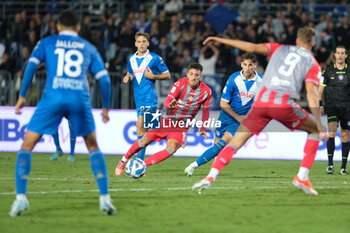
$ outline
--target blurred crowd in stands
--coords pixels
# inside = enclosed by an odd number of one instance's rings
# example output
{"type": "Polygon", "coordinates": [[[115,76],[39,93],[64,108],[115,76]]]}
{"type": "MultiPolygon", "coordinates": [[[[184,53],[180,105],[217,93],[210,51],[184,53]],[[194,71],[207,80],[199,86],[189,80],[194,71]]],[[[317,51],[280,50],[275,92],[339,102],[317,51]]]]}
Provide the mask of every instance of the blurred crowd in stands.
{"type": "MultiPolygon", "coordinates": [[[[254,42],[275,42],[287,44],[295,44],[296,32],[299,28],[307,25],[316,28],[316,45],[313,51],[317,59],[323,68],[332,62],[332,52],[339,43],[350,49],[350,36],[349,19],[347,15],[347,1],[330,1],[298,0],[292,1],[274,0],[243,0],[239,1],[211,0],[157,0],[152,1],[130,0],[125,3],[125,11],[123,18],[120,13],[112,11],[117,7],[118,1],[102,0],[98,1],[89,1],[96,3],[97,8],[90,8],[82,14],[80,35],[95,45],[102,55],[109,71],[126,72],[126,63],[128,56],[136,51],[134,44],[134,34],[138,31],[150,33],[150,50],[162,56],[168,66],[171,73],[178,73],[179,77],[185,75],[187,65],[195,60],[205,64],[204,75],[220,74],[225,77],[240,69],[240,51],[220,45],[202,46],[202,42],[207,36],[216,35],[236,39],[242,39],[254,42]],[[234,21],[228,25],[224,33],[218,33],[212,25],[205,21],[205,14],[219,4],[230,7],[228,3],[233,3],[238,14],[234,21]],[[322,11],[317,7],[319,3],[326,7],[322,11]]],[[[22,73],[32,50],[41,38],[57,33],[56,26],[56,17],[60,10],[70,6],[77,7],[81,1],[77,0],[70,1],[58,0],[37,2],[45,3],[45,14],[35,13],[29,15],[26,10],[16,5],[16,1],[5,1],[8,7],[18,7],[18,11],[14,13],[10,21],[0,13],[0,70],[7,70],[13,75],[22,73]]],[[[262,74],[268,60],[264,57],[259,57],[259,70],[262,74]]]]}

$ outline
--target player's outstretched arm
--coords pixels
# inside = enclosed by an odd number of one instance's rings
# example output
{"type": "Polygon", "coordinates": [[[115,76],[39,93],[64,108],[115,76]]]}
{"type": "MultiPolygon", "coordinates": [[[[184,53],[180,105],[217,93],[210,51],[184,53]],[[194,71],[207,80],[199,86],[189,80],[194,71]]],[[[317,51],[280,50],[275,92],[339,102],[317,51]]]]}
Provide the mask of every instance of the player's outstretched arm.
{"type": "Polygon", "coordinates": [[[323,126],[322,127],[320,116],[321,115],[319,107],[319,101],[318,96],[317,87],[314,83],[308,82],[305,84],[306,90],[306,95],[308,103],[310,110],[314,117],[316,121],[317,131],[318,129],[320,139],[322,140],[326,140],[328,139],[328,135],[327,132],[323,126]]]}
{"type": "Polygon", "coordinates": [[[211,42],[215,42],[223,44],[248,52],[256,53],[264,55],[267,55],[268,51],[268,50],[267,46],[261,43],[259,44],[248,42],[240,40],[236,40],[223,38],[217,37],[207,37],[203,43],[204,45],[211,42]]]}

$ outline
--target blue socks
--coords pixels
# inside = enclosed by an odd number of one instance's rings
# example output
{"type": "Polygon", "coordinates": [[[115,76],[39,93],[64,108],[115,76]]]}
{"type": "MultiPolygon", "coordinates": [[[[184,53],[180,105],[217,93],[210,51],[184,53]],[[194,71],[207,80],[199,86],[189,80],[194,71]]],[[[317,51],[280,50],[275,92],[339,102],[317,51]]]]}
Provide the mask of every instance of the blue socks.
{"type": "Polygon", "coordinates": [[[31,151],[24,150],[20,150],[18,153],[17,158],[15,171],[16,181],[17,194],[26,194],[28,180],[31,169],[31,151]]]}
{"type": "Polygon", "coordinates": [[[59,139],[58,130],[51,136],[53,137],[56,148],[56,150],[61,151],[62,151],[61,147],[60,146],[59,139]]]}
{"type": "Polygon", "coordinates": [[[100,191],[100,195],[108,194],[108,181],[106,165],[105,160],[103,154],[99,151],[101,150],[97,149],[89,152],[91,167],[92,170],[98,185],[98,187],[100,191]]]}
{"type": "Polygon", "coordinates": [[[226,142],[222,139],[220,139],[215,145],[205,151],[196,161],[198,165],[199,166],[200,166],[208,162],[218,155],[219,152],[226,146],[226,142]]]}
{"type": "MultiPolygon", "coordinates": [[[[146,149],[146,147],[142,148],[137,154],[137,158],[142,159],[140,160],[144,160],[144,158],[146,149]]],[[[138,136],[138,140],[139,140],[144,136],[138,136]]]]}
{"type": "Polygon", "coordinates": [[[76,140],[76,136],[72,128],[72,126],[70,122],[69,122],[70,138],[70,154],[73,155],[74,155],[76,140]]]}

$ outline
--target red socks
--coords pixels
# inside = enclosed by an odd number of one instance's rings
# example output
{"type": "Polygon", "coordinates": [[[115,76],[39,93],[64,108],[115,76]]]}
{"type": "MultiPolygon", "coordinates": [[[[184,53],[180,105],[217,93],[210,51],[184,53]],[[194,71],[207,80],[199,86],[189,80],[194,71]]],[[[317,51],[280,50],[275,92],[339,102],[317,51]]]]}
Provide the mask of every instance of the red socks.
{"type": "Polygon", "coordinates": [[[163,150],[158,152],[154,154],[145,160],[144,161],[147,167],[148,166],[153,165],[158,163],[166,159],[172,155],[165,149],[163,150]]]}
{"type": "Polygon", "coordinates": [[[131,156],[138,152],[142,149],[139,145],[139,141],[137,140],[130,148],[127,152],[124,157],[128,160],[129,160],[131,156]]]}
{"type": "Polygon", "coordinates": [[[225,146],[220,152],[213,163],[212,167],[210,168],[215,168],[220,171],[227,165],[229,164],[232,159],[233,155],[235,154],[235,150],[234,148],[230,146],[225,146]]]}
{"type": "Polygon", "coordinates": [[[307,139],[307,140],[304,147],[304,157],[301,163],[301,167],[304,167],[308,169],[311,169],[313,163],[319,146],[319,140],[309,139],[307,139]]]}

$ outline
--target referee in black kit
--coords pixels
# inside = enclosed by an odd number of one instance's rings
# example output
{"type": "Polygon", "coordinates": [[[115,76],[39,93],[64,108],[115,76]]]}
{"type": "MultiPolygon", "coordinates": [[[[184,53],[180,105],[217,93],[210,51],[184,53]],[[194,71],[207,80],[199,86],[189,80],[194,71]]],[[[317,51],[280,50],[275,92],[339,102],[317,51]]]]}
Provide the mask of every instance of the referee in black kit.
{"type": "Polygon", "coordinates": [[[335,55],[335,64],[328,67],[324,70],[323,75],[324,79],[321,81],[318,92],[320,103],[320,109],[322,114],[326,113],[328,117],[329,138],[327,142],[328,164],[326,171],[327,174],[334,174],[333,156],[335,148],[335,143],[334,139],[336,135],[338,124],[340,121],[341,130],[342,152],[342,165],[339,173],[343,175],[348,175],[346,168],[349,150],[349,125],[348,123],[350,119],[349,115],[350,113],[350,67],[346,64],[347,52],[346,48],[342,45],[336,46],[335,55]],[[323,107],[322,99],[324,89],[325,91],[325,107],[323,107]]]}

